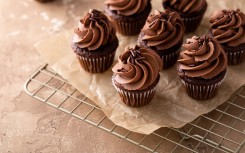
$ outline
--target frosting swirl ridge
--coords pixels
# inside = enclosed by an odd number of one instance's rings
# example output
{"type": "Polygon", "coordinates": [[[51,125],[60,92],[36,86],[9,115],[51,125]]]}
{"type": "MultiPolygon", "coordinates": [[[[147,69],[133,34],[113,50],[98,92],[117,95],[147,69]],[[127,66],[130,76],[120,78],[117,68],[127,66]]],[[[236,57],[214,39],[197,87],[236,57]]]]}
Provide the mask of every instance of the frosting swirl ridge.
{"type": "Polygon", "coordinates": [[[147,46],[154,47],[158,50],[164,50],[172,47],[178,43],[183,40],[184,30],[184,25],[182,20],[178,13],[169,11],[170,10],[164,10],[166,11],[162,12],[156,10],[155,13],[150,15],[147,20],[145,25],[142,30],[144,34],[142,40],[147,42],[147,46]]]}
{"type": "Polygon", "coordinates": [[[177,10],[183,13],[188,13],[188,14],[192,13],[197,12],[203,9],[204,6],[207,5],[206,0],[163,0],[163,3],[167,3],[172,7],[177,10]]]}
{"type": "Polygon", "coordinates": [[[78,47],[83,48],[88,48],[89,52],[97,49],[101,46],[106,44],[107,43],[112,41],[116,36],[115,28],[114,27],[112,23],[110,23],[109,19],[101,12],[97,10],[89,10],[89,11],[84,17],[84,18],[79,21],[78,25],[79,26],[73,30],[75,34],[73,39],[73,43],[76,43],[78,47]]]}
{"type": "Polygon", "coordinates": [[[236,10],[221,10],[215,11],[213,15],[210,18],[211,28],[212,35],[222,44],[226,44],[229,46],[233,47],[238,46],[245,43],[245,17],[244,13],[240,12],[240,10],[238,9],[236,10]]]}
{"type": "Polygon", "coordinates": [[[143,11],[149,2],[149,0],[106,0],[105,3],[107,6],[108,4],[109,9],[114,11],[118,11],[116,12],[121,15],[128,16],[140,13],[143,11]]]}
{"type": "Polygon", "coordinates": [[[111,69],[114,73],[115,78],[114,78],[116,82],[120,83],[125,89],[130,90],[141,90],[145,89],[154,83],[158,76],[163,64],[161,59],[158,55],[158,54],[151,50],[137,45],[133,48],[126,48],[124,53],[123,54],[119,56],[119,60],[117,64],[111,69]]]}
{"type": "Polygon", "coordinates": [[[187,39],[187,43],[183,45],[183,46],[185,50],[181,51],[180,56],[181,57],[178,61],[180,70],[183,71],[184,75],[188,76],[189,77],[197,77],[206,79],[210,79],[216,76],[227,68],[227,59],[226,55],[224,51],[218,42],[218,41],[208,36],[204,35],[205,36],[199,37],[194,36],[190,39],[187,39]]]}

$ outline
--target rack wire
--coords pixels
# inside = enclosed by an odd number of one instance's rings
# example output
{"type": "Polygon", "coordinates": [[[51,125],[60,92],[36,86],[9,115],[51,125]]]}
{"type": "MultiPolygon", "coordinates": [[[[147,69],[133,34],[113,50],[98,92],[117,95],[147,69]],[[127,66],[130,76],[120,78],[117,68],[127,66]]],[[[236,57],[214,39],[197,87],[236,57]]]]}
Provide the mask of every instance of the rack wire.
{"type": "Polygon", "coordinates": [[[150,152],[179,153],[224,153],[237,153],[245,151],[243,148],[245,142],[245,84],[233,94],[229,100],[208,114],[200,116],[194,121],[179,129],[171,128],[162,128],[148,135],[141,134],[130,131],[114,124],[105,116],[100,107],[93,102],[84,95],[80,93],[65,80],[51,69],[46,64],[37,69],[37,70],[27,81],[24,87],[27,94],[40,101],[64,112],[79,119],[89,123],[95,126],[119,137],[125,140],[145,149],[150,152]]]}

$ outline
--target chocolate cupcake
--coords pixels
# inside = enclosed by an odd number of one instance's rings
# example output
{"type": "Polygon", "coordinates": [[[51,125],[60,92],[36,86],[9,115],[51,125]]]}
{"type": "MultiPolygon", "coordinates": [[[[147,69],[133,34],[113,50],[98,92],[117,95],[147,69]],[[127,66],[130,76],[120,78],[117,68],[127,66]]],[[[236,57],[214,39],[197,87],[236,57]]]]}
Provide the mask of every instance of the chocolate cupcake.
{"type": "Polygon", "coordinates": [[[165,9],[170,9],[170,10],[178,12],[183,20],[185,27],[185,31],[186,33],[193,32],[197,29],[201,22],[205,12],[207,8],[207,4],[206,0],[163,0],[163,5],[165,9]]]}
{"type": "Polygon", "coordinates": [[[245,15],[238,9],[236,10],[219,10],[215,12],[214,13],[211,17],[210,20],[211,25],[210,34],[213,37],[218,40],[218,41],[221,45],[226,53],[228,58],[228,64],[233,65],[234,65],[242,63],[245,59],[245,15]]]}
{"type": "Polygon", "coordinates": [[[218,88],[224,79],[226,73],[227,65],[227,58],[222,48],[217,40],[205,35],[201,37],[195,36],[187,40],[187,43],[183,45],[184,50],[180,52],[180,57],[181,57],[178,61],[178,73],[184,85],[189,96],[195,99],[200,100],[206,100],[214,97],[216,93],[218,88]]]}
{"type": "Polygon", "coordinates": [[[118,40],[116,36],[116,32],[113,25],[105,15],[101,12],[97,10],[90,10],[79,23],[77,28],[73,29],[75,34],[72,41],[72,48],[76,54],[82,68],[88,72],[93,73],[100,73],[105,71],[112,65],[117,47],[118,47],[118,40]]]}
{"type": "Polygon", "coordinates": [[[155,11],[155,13],[150,15],[147,20],[145,25],[141,31],[141,32],[138,39],[138,43],[142,46],[148,47],[149,48],[153,50],[157,53],[159,54],[163,61],[163,68],[168,68],[174,65],[176,62],[178,58],[181,46],[183,41],[184,31],[184,25],[178,13],[169,11],[170,10],[166,10],[163,12],[155,11]]]}
{"type": "Polygon", "coordinates": [[[114,86],[118,92],[122,100],[126,105],[134,107],[139,107],[143,106],[147,104],[152,100],[155,93],[156,87],[159,81],[160,77],[159,72],[162,67],[162,61],[160,57],[153,51],[147,48],[137,45],[133,48],[127,48],[123,54],[119,56],[119,60],[117,64],[112,69],[113,73],[112,80],[114,86]]]}
{"type": "Polygon", "coordinates": [[[150,0],[106,0],[105,2],[106,8],[106,12],[111,20],[114,24],[116,27],[117,31],[124,35],[135,35],[139,33],[141,29],[144,25],[147,18],[151,10],[151,5],[150,0]]]}

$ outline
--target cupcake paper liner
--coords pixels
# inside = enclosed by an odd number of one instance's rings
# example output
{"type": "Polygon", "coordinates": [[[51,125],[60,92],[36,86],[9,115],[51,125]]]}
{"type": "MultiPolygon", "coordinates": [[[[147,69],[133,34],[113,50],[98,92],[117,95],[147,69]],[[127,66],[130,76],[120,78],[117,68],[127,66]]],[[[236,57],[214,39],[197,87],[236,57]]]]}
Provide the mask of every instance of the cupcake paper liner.
{"type": "Polygon", "coordinates": [[[77,55],[77,57],[82,68],[84,68],[85,71],[92,73],[100,73],[105,71],[109,69],[113,62],[115,54],[115,52],[112,52],[111,54],[100,57],[87,57],[79,55],[77,55]]]}
{"type": "Polygon", "coordinates": [[[109,69],[111,66],[114,60],[115,55],[118,44],[119,43],[117,37],[115,40],[107,44],[102,46],[96,50],[94,51],[87,51],[89,50],[85,48],[79,48],[76,43],[72,43],[72,46],[71,46],[74,52],[76,53],[77,57],[78,60],[82,68],[86,71],[92,73],[101,73],[109,69]]]}
{"type": "Polygon", "coordinates": [[[182,83],[183,83],[186,89],[187,94],[194,99],[199,100],[207,100],[213,98],[216,94],[218,88],[222,83],[224,81],[225,77],[220,81],[212,84],[202,85],[196,85],[188,82],[182,79],[182,83]]]}
{"type": "Polygon", "coordinates": [[[180,53],[180,50],[178,50],[176,51],[171,53],[165,54],[160,55],[160,56],[163,61],[163,68],[165,69],[169,68],[175,64],[176,63],[180,53]]]}
{"type": "Polygon", "coordinates": [[[241,63],[245,60],[245,50],[240,50],[242,51],[232,52],[226,52],[227,57],[228,61],[228,64],[231,65],[237,65],[241,63]]]}
{"type": "Polygon", "coordinates": [[[179,56],[181,47],[183,42],[183,39],[182,39],[176,44],[172,47],[164,50],[158,50],[154,47],[147,46],[147,42],[142,40],[143,36],[144,38],[144,33],[141,32],[138,39],[138,44],[141,46],[145,46],[143,47],[149,48],[156,52],[161,58],[163,62],[163,69],[167,69],[174,65],[177,61],[179,56]]]}
{"type": "Polygon", "coordinates": [[[139,33],[140,33],[141,28],[144,26],[146,19],[141,20],[137,21],[137,20],[133,22],[128,22],[122,21],[119,19],[112,19],[111,17],[111,20],[114,24],[115,25],[118,32],[124,35],[135,35],[139,33]]]}
{"type": "Polygon", "coordinates": [[[198,12],[194,13],[190,14],[192,15],[184,14],[182,13],[177,11],[164,3],[163,2],[163,6],[166,10],[167,9],[178,12],[180,15],[182,19],[185,26],[185,33],[188,33],[193,32],[197,29],[201,22],[206,11],[207,7],[207,5],[204,6],[203,9],[198,12]]]}
{"type": "Polygon", "coordinates": [[[151,86],[144,90],[132,91],[121,88],[115,84],[114,80],[112,79],[113,86],[114,86],[118,93],[122,101],[127,105],[133,107],[141,107],[147,105],[153,98],[155,94],[157,85],[159,81],[160,76],[158,76],[157,80],[151,86]]]}
{"type": "Polygon", "coordinates": [[[197,29],[201,22],[204,15],[204,13],[196,17],[185,17],[181,16],[184,24],[185,26],[185,32],[188,33],[193,32],[197,29]]]}
{"type": "MultiPolygon", "coordinates": [[[[237,65],[241,63],[245,60],[245,44],[239,45],[241,46],[234,47],[230,47],[226,45],[222,44],[221,45],[224,50],[227,56],[228,64],[229,65],[237,65]]],[[[211,29],[210,29],[208,34],[212,37],[214,37],[211,31],[211,29]]]]}
{"type": "Polygon", "coordinates": [[[117,31],[118,32],[124,35],[134,35],[139,34],[145,23],[149,14],[150,14],[152,7],[150,2],[149,2],[143,12],[129,16],[126,16],[120,15],[112,11],[108,8],[105,10],[108,15],[110,19],[116,27],[117,31]]]}

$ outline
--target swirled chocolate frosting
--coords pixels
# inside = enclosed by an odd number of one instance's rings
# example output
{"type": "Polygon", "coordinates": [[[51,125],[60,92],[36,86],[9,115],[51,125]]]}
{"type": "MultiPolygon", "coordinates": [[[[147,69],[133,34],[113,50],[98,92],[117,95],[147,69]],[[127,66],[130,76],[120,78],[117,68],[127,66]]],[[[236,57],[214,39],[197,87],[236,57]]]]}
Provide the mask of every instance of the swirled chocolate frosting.
{"type": "Polygon", "coordinates": [[[157,50],[164,50],[172,47],[178,43],[183,40],[184,30],[184,25],[182,20],[178,13],[174,12],[170,12],[169,10],[165,10],[164,12],[160,12],[156,10],[155,13],[150,15],[147,20],[145,25],[142,30],[144,34],[142,40],[146,41],[147,45],[147,46],[156,47],[157,50]]]}
{"type": "Polygon", "coordinates": [[[204,8],[206,4],[207,6],[207,4],[206,0],[163,0],[163,3],[166,3],[172,7],[176,10],[180,12],[190,14],[196,12],[197,12],[203,9],[203,6],[204,8]]]}
{"type": "Polygon", "coordinates": [[[88,48],[89,52],[97,49],[101,46],[113,41],[116,36],[116,34],[115,29],[113,25],[105,15],[101,12],[97,10],[91,10],[86,14],[83,19],[81,19],[79,23],[77,28],[73,29],[75,34],[73,39],[73,43],[77,43],[78,47],[83,48],[88,48]]]}
{"type": "Polygon", "coordinates": [[[239,46],[240,45],[245,43],[245,17],[244,13],[240,12],[240,11],[238,8],[235,12],[235,10],[219,10],[214,12],[210,19],[211,26],[212,30],[211,28],[212,35],[222,44],[225,44],[231,47],[239,46]]]}
{"type": "Polygon", "coordinates": [[[205,36],[199,37],[193,36],[192,38],[187,40],[187,43],[183,45],[183,46],[185,50],[181,51],[180,56],[181,57],[178,61],[179,65],[179,69],[184,73],[183,75],[190,77],[197,77],[206,79],[210,79],[216,76],[227,68],[227,58],[225,53],[220,45],[218,41],[208,36],[204,35],[205,36]]]}
{"type": "Polygon", "coordinates": [[[163,65],[162,61],[158,54],[151,50],[137,45],[133,48],[126,48],[125,52],[121,55],[119,56],[119,60],[117,64],[112,68],[113,73],[114,71],[115,78],[114,78],[116,82],[122,85],[125,89],[130,90],[141,90],[145,89],[154,83],[158,76],[161,69],[163,65]]]}
{"type": "Polygon", "coordinates": [[[118,14],[126,16],[130,16],[132,15],[141,13],[145,8],[149,2],[149,0],[106,0],[105,3],[107,6],[108,4],[109,9],[117,12],[118,14]]]}

